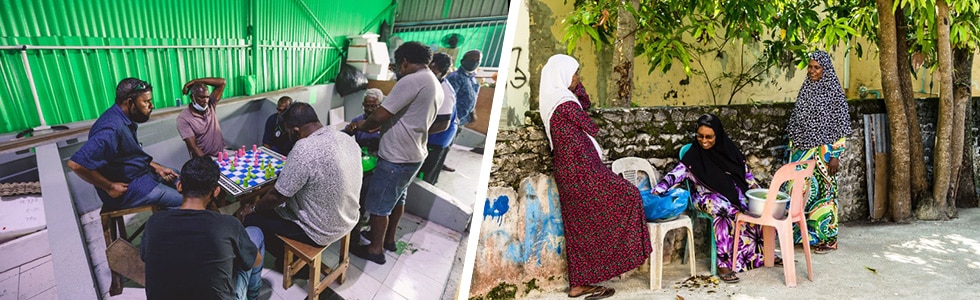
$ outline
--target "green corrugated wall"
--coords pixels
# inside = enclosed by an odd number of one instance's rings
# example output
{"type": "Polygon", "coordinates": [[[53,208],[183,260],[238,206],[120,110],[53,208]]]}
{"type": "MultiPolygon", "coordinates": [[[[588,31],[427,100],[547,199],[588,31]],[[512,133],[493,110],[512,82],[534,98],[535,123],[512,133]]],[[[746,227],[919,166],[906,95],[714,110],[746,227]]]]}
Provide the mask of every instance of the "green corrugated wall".
{"type": "MultiPolygon", "coordinates": [[[[200,77],[224,77],[229,82],[224,97],[246,95],[246,81],[251,81],[256,93],[296,86],[332,82],[336,75],[348,35],[360,34],[364,30],[376,33],[381,19],[392,23],[391,0],[344,1],[340,0],[207,0],[203,1],[165,0],[124,1],[120,0],[50,0],[46,1],[0,1],[0,46],[179,46],[200,45],[241,46],[232,48],[174,49],[27,50],[31,70],[47,125],[55,125],[96,118],[113,103],[115,85],[123,78],[136,77],[146,80],[154,87],[154,102],[157,107],[172,107],[185,81],[200,77]]],[[[0,50],[0,134],[40,126],[20,50],[0,50]]],[[[184,95],[183,104],[189,103],[184,95]]]]}
{"type": "Polygon", "coordinates": [[[477,22],[470,24],[438,25],[431,25],[415,26],[407,28],[400,28],[396,27],[394,36],[398,36],[404,41],[417,41],[435,48],[442,46],[443,37],[455,33],[464,36],[463,41],[457,45],[460,51],[453,66],[459,68],[464,52],[471,50],[480,50],[483,54],[483,60],[480,66],[497,68],[500,63],[501,49],[503,42],[506,20],[500,21],[477,22]]]}

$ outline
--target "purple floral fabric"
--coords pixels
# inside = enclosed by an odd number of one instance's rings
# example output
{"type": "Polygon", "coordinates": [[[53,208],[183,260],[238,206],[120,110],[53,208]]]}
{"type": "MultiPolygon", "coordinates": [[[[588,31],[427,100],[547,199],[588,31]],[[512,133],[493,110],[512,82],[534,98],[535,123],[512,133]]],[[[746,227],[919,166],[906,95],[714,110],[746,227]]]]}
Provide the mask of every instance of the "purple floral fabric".
{"type": "MultiPolygon", "coordinates": [[[[692,203],[697,210],[710,214],[713,218],[712,224],[714,228],[717,250],[718,267],[731,269],[736,272],[752,269],[763,265],[762,244],[762,232],[760,226],[751,224],[742,230],[739,247],[739,261],[732,267],[734,224],[736,213],[743,211],[747,208],[747,200],[744,195],[744,191],[739,190],[739,198],[734,204],[719,193],[715,192],[700,184],[685,164],[679,162],[676,167],[664,176],[654,189],[654,193],[661,195],[665,194],[668,190],[680,184],[686,179],[690,180],[693,184],[691,195],[692,203]]],[[[751,189],[760,187],[746,164],[745,179],[751,189]]]]}

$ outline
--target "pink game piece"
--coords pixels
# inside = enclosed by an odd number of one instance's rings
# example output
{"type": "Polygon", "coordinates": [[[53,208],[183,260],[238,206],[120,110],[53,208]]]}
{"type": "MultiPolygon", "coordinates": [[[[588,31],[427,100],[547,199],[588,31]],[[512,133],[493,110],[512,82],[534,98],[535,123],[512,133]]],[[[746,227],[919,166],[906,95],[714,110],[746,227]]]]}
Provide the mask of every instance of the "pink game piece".
{"type": "Polygon", "coordinates": [[[255,144],[253,144],[252,150],[253,152],[257,152],[257,145],[255,144]]]}

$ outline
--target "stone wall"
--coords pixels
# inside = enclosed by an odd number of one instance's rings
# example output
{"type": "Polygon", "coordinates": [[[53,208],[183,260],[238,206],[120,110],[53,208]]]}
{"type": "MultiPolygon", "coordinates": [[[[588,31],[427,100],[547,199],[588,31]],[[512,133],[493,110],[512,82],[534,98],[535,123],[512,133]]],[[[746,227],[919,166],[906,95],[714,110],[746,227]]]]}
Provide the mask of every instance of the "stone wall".
{"type": "MultiPolygon", "coordinates": [[[[498,132],[490,178],[490,189],[485,203],[471,293],[472,299],[491,299],[526,295],[530,290],[561,291],[567,286],[564,256],[560,252],[564,250],[559,197],[552,183],[551,153],[538,112],[528,112],[522,128],[498,132]]],[[[702,113],[714,113],[722,119],[727,132],[743,151],[754,174],[762,186],[767,186],[775,170],[787,162],[785,128],[792,110],[792,103],[715,107],[654,107],[590,110],[590,115],[600,128],[597,138],[609,163],[619,158],[633,156],[645,158],[663,173],[676,166],[679,147],[692,141],[695,121],[702,113]]],[[[848,137],[839,175],[839,209],[841,221],[863,220],[869,217],[867,194],[863,115],[884,113],[884,103],[880,100],[849,101],[853,133],[848,137]]],[[[918,106],[928,163],[934,137],[936,108],[935,100],[921,100],[918,106]]],[[[654,249],[654,255],[663,255],[665,264],[679,261],[684,240],[680,230],[667,235],[665,250],[654,249]]],[[[697,218],[694,223],[696,256],[700,259],[708,257],[707,221],[697,218]]],[[[970,131],[975,133],[980,114],[975,114],[970,131]]],[[[973,141],[975,158],[977,139],[975,135],[973,141]]]]}
{"type": "MultiPolygon", "coordinates": [[[[597,139],[604,149],[607,163],[619,158],[633,156],[648,159],[654,167],[662,172],[668,171],[676,165],[678,152],[683,145],[693,141],[694,124],[701,114],[714,113],[722,119],[727,132],[745,153],[750,167],[762,186],[766,186],[775,170],[787,161],[785,128],[792,110],[792,103],[745,105],[719,107],[652,107],[603,109],[591,111],[591,115],[600,128],[597,139]]],[[[518,187],[520,180],[538,173],[551,174],[551,155],[539,115],[535,112],[528,112],[523,128],[498,132],[493,166],[491,170],[490,187],[518,187]]],[[[863,115],[884,112],[883,101],[851,101],[850,106],[853,132],[848,138],[847,150],[842,158],[840,177],[840,198],[841,220],[846,221],[867,218],[868,212],[865,173],[863,115]]]]}

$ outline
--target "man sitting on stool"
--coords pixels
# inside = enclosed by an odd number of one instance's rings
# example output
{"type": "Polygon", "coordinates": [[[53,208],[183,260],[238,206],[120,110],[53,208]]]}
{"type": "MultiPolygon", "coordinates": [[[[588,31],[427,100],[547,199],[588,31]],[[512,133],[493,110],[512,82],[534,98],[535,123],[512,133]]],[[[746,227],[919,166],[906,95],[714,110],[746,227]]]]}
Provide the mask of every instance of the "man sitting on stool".
{"type": "Polygon", "coordinates": [[[283,96],[278,100],[277,107],[277,112],[269,116],[265,125],[265,131],[263,137],[263,146],[272,150],[277,153],[288,156],[296,140],[291,139],[284,129],[279,123],[279,119],[284,111],[293,101],[291,97],[287,96],[283,96]]]}
{"type": "Polygon", "coordinates": [[[178,176],[173,170],[154,162],[152,157],[146,153],[137,138],[137,124],[147,122],[154,107],[152,100],[152,87],[146,82],[136,78],[125,78],[116,87],[115,104],[105,111],[92,125],[86,142],[68,161],[67,166],[82,179],[95,186],[98,194],[103,203],[103,211],[110,211],[147,205],[155,205],[165,207],[176,207],[182,205],[182,197],[173,187],[173,182],[178,176]]]}
{"type": "Polygon", "coordinates": [[[199,78],[186,83],[183,88],[182,93],[190,95],[191,101],[187,108],[181,111],[177,118],[177,129],[180,136],[184,141],[191,157],[216,156],[224,149],[225,145],[216,113],[216,106],[221,99],[226,85],[225,78],[199,78]],[[213,90],[209,94],[207,86],[212,86],[213,90]]]}
{"type": "Polygon", "coordinates": [[[261,285],[262,255],[262,233],[255,227],[245,228],[235,217],[206,210],[207,204],[221,192],[217,182],[220,175],[219,167],[210,158],[196,157],[185,163],[181,171],[182,179],[176,186],[183,196],[183,203],[179,209],[155,212],[147,221],[141,244],[141,258],[146,264],[146,295],[148,299],[247,299],[257,299],[261,285]]]}
{"type": "Polygon", "coordinates": [[[282,127],[287,133],[298,138],[273,188],[255,203],[243,208],[240,215],[246,226],[259,226],[265,237],[266,249],[277,258],[276,266],[282,269],[284,260],[284,245],[277,235],[318,247],[326,246],[340,239],[351,231],[358,217],[358,194],[361,184],[362,167],[359,148],[353,138],[333,128],[323,126],[318,119],[315,111],[309,104],[298,102],[289,106],[282,114],[282,127]]]}

